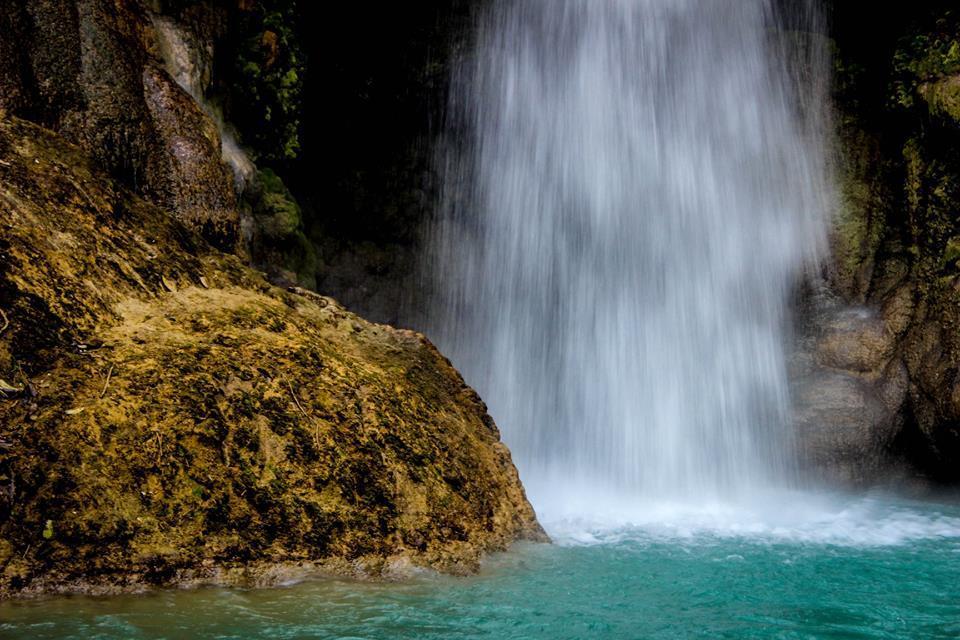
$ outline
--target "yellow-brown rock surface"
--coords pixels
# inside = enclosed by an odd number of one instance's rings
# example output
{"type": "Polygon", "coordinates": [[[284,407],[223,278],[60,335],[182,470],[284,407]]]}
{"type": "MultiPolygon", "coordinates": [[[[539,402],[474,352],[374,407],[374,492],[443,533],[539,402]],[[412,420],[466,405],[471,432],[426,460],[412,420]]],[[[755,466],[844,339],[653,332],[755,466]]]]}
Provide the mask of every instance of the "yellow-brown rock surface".
{"type": "Polygon", "coordinates": [[[119,188],[91,165],[81,152],[47,130],[10,118],[0,119],[0,394],[0,593],[130,588],[141,585],[270,579],[295,566],[381,577],[400,567],[419,566],[454,572],[472,571],[484,553],[505,548],[516,539],[544,539],[505,446],[483,403],[442,355],[422,335],[364,321],[324,296],[272,287],[233,257],[216,252],[161,210],[119,188]]]}

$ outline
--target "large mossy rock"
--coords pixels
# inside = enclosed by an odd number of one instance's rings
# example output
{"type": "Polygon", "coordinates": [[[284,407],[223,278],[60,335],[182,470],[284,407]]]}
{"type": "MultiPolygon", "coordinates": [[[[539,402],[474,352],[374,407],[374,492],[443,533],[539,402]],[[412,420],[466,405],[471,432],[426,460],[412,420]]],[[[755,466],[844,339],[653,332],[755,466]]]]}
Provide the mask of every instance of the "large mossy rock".
{"type": "Polygon", "coordinates": [[[277,576],[276,567],[298,566],[377,576],[407,565],[457,572],[474,570],[481,556],[521,538],[544,539],[507,451],[480,399],[438,351],[421,335],[367,322],[322,296],[272,287],[233,257],[216,252],[162,210],[135,197],[97,171],[82,152],[48,131],[9,117],[0,121],[0,311],[0,557],[0,596],[20,592],[115,588],[277,576]]]}

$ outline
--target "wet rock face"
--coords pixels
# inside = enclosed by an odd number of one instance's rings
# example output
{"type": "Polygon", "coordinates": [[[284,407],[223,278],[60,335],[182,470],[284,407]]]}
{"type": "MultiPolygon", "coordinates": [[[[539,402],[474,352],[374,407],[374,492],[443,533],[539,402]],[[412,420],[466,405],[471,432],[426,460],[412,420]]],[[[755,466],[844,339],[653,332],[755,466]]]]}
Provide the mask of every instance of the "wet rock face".
{"type": "Polygon", "coordinates": [[[0,109],[35,121],[57,131],[86,150],[114,176],[173,213],[220,248],[231,250],[237,246],[239,221],[231,177],[222,160],[219,137],[211,120],[169,76],[158,59],[155,33],[150,28],[145,8],[135,0],[10,0],[0,10],[0,50],[5,64],[0,65],[0,109]]]}
{"type": "Polygon", "coordinates": [[[896,475],[902,478],[909,475],[906,463],[892,450],[903,425],[902,409],[906,397],[908,380],[906,367],[893,356],[896,337],[885,317],[866,307],[850,307],[832,299],[818,299],[806,310],[808,326],[799,340],[791,361],[793,418],[802,460],[809,466],[817,469],[819,477],[825,475],[846,484],[865,484],[896,475]]]}
{"type": "Polygon", "coordinates": [[[149,170],[151,189],[158,201],[176,210],[177,218],[199,232],[214,245],[229,250],[238,242],[239,217],[233,185],[233,174],[227,164],[221,160],[221,137],[214,122],[181,87],[174,82],[165,70],[152,63],[145,66],[142,76],[145,100],[149,114],[159,135],[161,145],[149,170]]]}
{"type": "Polygon", "coordinates": [[[939,13],[920,4],[912,11],[914,18],[890,23],[890,42],[856,46],[856,41],[839,39],[837,91],[839,205],[832,232],[832,254],[822,273],[825,290],[807,300],[802,314],[805,326],[795,360],[797,415],[801,446],[813,465],[862,484],[898,475],[949,483],[960,482],[960,407],[956,401],[960,361],[960,119],[956,111],[960,72],[960,23],[952,12],[939,13]]]}
{"type": "Polygon", "coordinates": [[[0,201],[6,214],[0,230],[0,307],[9,323],[0,322],[0,546],[0,596],[39,591],[112,590],[142,586],[283,579],[288,571],[318,570],[379,577],[411,566],[459,573],[475,570],[482,555],[521,539],[545,539],[504,445],[482,402],[441,354],[420,334],[369,323],[320,295],[274,288],[234,257],[219,253],[162,210],[139,199],[100,173],[81,151],[53,134],[18,119],[0,119],[0,201]]]}
{"type": "Polygon", "coordinates": [[[867,373],[880,367],[890,358],[894,336],[887,331],[885,323],[868,309],[860,308],[845,308],[826,315],[819,328],[821,333],[816,345],[816,353],[817,363],[822,366],[862,373],[867,373]]]}

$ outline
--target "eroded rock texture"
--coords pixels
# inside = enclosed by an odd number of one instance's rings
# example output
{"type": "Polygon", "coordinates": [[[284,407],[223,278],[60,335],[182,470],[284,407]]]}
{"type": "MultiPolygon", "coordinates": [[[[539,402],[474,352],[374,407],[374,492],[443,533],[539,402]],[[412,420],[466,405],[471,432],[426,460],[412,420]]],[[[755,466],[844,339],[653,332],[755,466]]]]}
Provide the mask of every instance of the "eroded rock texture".
{"type": "Polygon", "coordinates": [[[8,0],[0,5],[0,109],[51,128],[84,149],[116,178],[164,208],[221,249],[234,250],[239,237],[239,220],[231,172],[221,158],[221,140],[211,119],[169,75],[160,58],[157,38],[146,7],[137,0],[8,0]]]}
{"type": "Polygon", "coordinates": [[[0,311],[0,504],[0,593],[113,588],[278,576],[274,567],[296,565],[379,577],[407,564],[457,572],[475,569],[481,555],[521,538],[544,539],[507,451],[482,402],[441,354],[421,335],[366,322],[323,296],[274,288],[234,257],[212,250],[198,235],[102,175],[80,150],[50,132],[15,118],[0,119],[0,311]]]}

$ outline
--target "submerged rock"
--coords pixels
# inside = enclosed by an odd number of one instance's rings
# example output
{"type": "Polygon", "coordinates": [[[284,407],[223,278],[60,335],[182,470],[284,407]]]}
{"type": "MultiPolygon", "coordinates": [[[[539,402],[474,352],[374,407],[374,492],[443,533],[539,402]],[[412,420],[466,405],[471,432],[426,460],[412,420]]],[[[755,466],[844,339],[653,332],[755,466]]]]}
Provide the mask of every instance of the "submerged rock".
{"type": "Polygon", "coordinates": [[[364,321],[323,296],[273,287],[235,258],[211,249],[191,231],[98,172],[82,152],[46,130],[13,118],[0,120],[0,307],[9,323],[0,322],[0,377],[19,392],[0,400],[0,595],[46,591],[98,590],[247,579],[260,582],[314,568],[374,576],[393,575],[412,565],[453,572],[472,571],[484,553],[504,548],[516,539],[545,539],[507,451],[481,400],[422,335],[364,321]]]}

